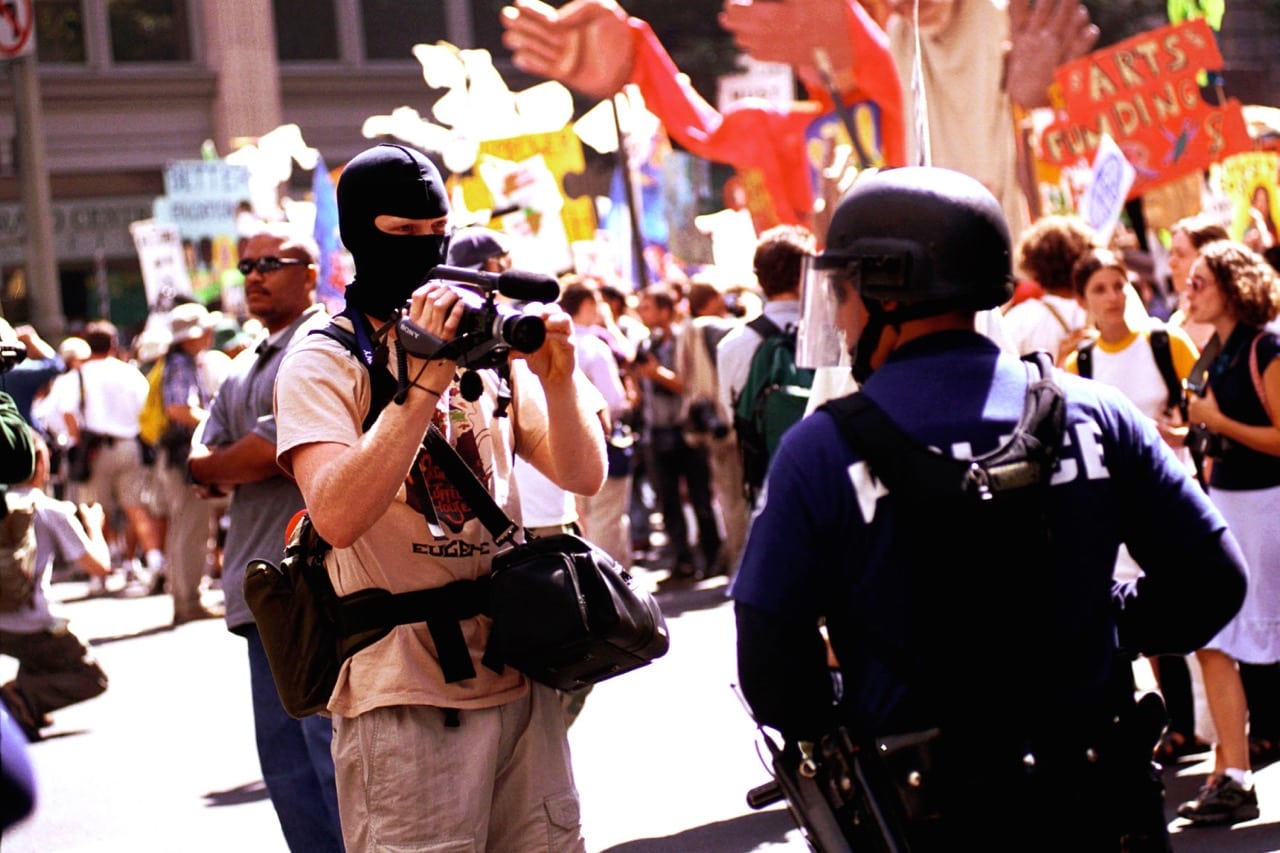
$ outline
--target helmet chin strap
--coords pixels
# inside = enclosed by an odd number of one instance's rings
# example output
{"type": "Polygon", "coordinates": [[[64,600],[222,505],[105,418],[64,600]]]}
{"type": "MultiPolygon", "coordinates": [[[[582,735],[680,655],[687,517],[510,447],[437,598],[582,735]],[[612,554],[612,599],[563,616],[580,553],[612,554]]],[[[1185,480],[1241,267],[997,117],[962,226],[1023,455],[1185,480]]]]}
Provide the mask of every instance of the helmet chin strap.
{"type": "Polygon", "coordinates": [[[900,304],[891,310],[886,310],[881,302],[873,300],[863,300],[868,316],[868,320],[850,353],[852,362],[851,371],[855,380],[860,384],[868,378],[874,370],[871,364],[871,358],[878,346],[884,329],[890,327],[898,328],[904,322],[942,313],[950,306],[937,302],[924,302],[904,305],[900,304]]]}
{"type": "Polygon", "coordinates": [[[874,370],[871,364],[871,358],[878,346],[883,332],[888,325],[888,315],[879,302],[867,301],[865,305],[868,316],[868,320],[851,351],[851,370],[853,377],[860,385],[868,379],[874,370]]]}

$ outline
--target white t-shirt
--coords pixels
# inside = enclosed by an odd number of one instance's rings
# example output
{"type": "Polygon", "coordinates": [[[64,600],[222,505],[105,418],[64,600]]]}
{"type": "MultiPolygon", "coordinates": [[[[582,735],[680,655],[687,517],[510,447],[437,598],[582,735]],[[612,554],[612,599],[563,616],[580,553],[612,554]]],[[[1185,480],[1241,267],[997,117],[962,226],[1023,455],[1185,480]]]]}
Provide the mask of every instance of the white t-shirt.
{"type": "Polygon", "coordinates": [[[1004,316],[1004,331],[1020,356],[1039,350],[1047,352],[1056,359],[1061,344],[1072,332],[1084,328],[1088,321],[1086,310],[1074,299],[1046,293],[1042,298],[1027,300],[1012,307],[1004,316]]]}
{"type": "Polygon", "coordinates": [[[609,410],[611,418],[615,420],[626,410],[627,404],[625,390],[620,377],[617,363],[609,346],[589,328],[574,324],[574,340],[577,351],[577,359],[580,370],[603,398],[609,410]]]}
{"type": "Polygon", "coordinates": [[[56,379],[50,390],[50,410],[57,417],[67,414],[73,414],[80,423],[81,429],[118,438],[135,438],[139,431],[139,418],[148,393],[148,381],[137,368],[113,357],[102,359],[89,359],[76,371],[70,371],[56,379]],[[83,377],[84,399],[84,412],[81,418],[81,377],[83,377]]]}

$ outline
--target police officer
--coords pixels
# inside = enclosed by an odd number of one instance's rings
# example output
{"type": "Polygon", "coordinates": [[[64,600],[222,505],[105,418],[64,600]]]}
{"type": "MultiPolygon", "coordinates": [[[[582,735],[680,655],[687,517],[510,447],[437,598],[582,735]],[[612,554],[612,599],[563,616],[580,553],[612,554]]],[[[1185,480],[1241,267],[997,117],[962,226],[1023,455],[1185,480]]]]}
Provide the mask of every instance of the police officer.
{"type": "MultiPolygon", "coordinates": [[[[1223,520],[1165,446],[1153,425],[1112,389],[1054,371],[1049,376],[1065,398],[1056,462],[1024,497],[991,501],[987,515],[947,493],[921,498],[915,488],[888,489],[869,455],[856,453],[832,410],[822,410],[791,428],[774,457],[731,595],[735,600],[741,685],[756,717],[794,744],[815,742],[840,725],[855,744],[902,735],[917,746],[903,764],[879,747],[861,754],[888,758],[871,769],[888,781],[880,797],[913,849],[960,849],[965,841],[984,849],[1120,849],[1122,835],[1150,831],[1155,848],[1167,847],[1158,778],[1151,771],[1150,752],[1162,722],[1150,704],[1133,705],[1131,655],[1191,651],[1211,637],[1240,606],[1245,584],[1240,551],[1223,520]],[[1112,588],[1114,555],[1123,541],[1145,571],[1142,579],[1112,588]],[[1145,815],[1125,793],[1148,784],[1145,815]],[[833,678],[821,625],[839,669],[833,678]]],[[[1002,304],[1011,294],[1010,238],[999,204],[977,180],[942,168],[912,167],[881,172],[856,183],[835,210],[823,252],[810,262],[804,289],[801,352],[821,360],[824,341],[844,342],[865,398],[910,440],[945,456],[969,460],[1000,449],[1023,420],[1037,368],[1004,353],[974,330],[975,312],[1002,304]]]]}

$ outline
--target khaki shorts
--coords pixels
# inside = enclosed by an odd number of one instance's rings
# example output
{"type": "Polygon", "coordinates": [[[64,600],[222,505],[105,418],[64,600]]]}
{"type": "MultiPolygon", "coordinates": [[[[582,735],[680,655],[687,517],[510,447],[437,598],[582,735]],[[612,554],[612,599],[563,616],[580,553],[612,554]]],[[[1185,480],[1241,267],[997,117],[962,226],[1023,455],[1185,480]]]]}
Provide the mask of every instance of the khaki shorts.
{"type": "Polygon", "coordinates": [[[115,439],[112,443],[100,446],[93,457],[91,478],[78,488],[77,500],[84,502],[99,502],[109,511],[143,504],[143,492],[146,468],[142,465],[141,452],[136,439],[115,439]]]}
{"type": "Polygon", "coordinates": [[[565,717],[558,692],[535,683],[524,697],[494,708],[459,711],[460,726],[448,727],[444,710],[428,706],[396,706],[379,708],[352,718],[335,717],[332,746],[342,827],[347,853],[381,850],[436,850],[454,853],[491,850],[563,853],[583,850],[578,799],[571,772],[565,717]]]}

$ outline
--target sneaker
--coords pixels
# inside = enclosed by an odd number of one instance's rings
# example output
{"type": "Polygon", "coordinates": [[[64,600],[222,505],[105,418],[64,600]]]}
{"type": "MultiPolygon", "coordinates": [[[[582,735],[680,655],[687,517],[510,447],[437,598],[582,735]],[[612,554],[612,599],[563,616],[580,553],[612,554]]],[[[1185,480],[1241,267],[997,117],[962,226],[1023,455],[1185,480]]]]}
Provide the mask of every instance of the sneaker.
{"type": "Polygon", "coordinates": [[[1177,815],[1197,825],[1228,825],[1259,818],[1260,812],[1256,792],[1252,787],[1247,790],[1227,776],[1212,777],[1198,792],[1196,799],[1183,803],[1177,808],[1177,815]]]}

